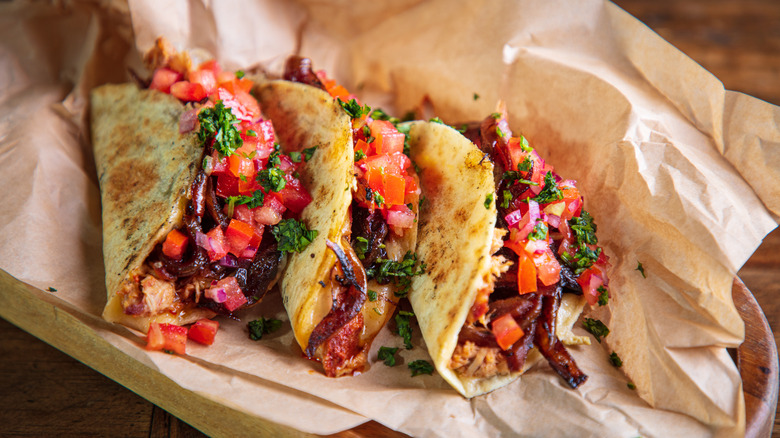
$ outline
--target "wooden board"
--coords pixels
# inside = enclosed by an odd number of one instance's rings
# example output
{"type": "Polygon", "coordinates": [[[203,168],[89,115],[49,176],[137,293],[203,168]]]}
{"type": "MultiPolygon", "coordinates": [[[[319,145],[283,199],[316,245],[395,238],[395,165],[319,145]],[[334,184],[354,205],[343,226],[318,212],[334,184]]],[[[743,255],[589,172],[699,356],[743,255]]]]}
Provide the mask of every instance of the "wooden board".
{"type": "MultiPolygon", "coordinates": [[[[210,436],[240,436],[251,430],[255,434],[271,436],[308,436],[291,428],[237,411],[182,388],[161,374],[153,371],[110,345],[85,324],[66,310],[37,297],[34,289],[0,270],[0,316],[112,379],[210,436]]],[[[737,350],[736,358],[744,382],[748,437],[768,437],[772,427],[778,394],[778,358],[774,337],[760,308],[749,291],[739,279],[735,279],[733,293],[735,303],[746,324],[746,342],[737,350]]],[[[353,429],[332,436],[337,437],[399,437],[404,435],[372,421],[353,429]]]]}

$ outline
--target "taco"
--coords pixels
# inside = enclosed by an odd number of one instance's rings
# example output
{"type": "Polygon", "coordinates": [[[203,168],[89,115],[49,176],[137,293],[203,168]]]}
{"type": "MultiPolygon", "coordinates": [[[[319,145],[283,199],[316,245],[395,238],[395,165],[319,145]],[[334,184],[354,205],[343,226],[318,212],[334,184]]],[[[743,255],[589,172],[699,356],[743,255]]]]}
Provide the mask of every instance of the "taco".
{"type": "Polygon", "coordinates": [[[259,87],[257,94],[264,109],[277,127],[282,151],[293,153],[303,147],[318,145],[318,153],[300,171],[302,181],[311,192],[314,201],[302,214],[302,220],[321,232],[304,253],[291,255],[288,268],[281,281],[281,291],[296,339],[306,356],[321,363],[327,376],[334,377],[359,373],[367,369],[370,344],[393,314],[399,299],[407,292],[410,279],[418,270],[414,249],[417,235],[417,215],[419,192],[416,174],[404,149],[404,134],[399,132],[392,123],[372,117],[370,109],[321,73],[314,74],[307,59],[294,57],[288,61],[284,80],[272,81],[259,87]]]}
{"type": "Polygon", "coordinates": [[[417,253],[428,264],[425,273],[414,279],[409,297],[429,352],[440,375],[466,398],[480,395],[510,383],[543,356],[568,385],[575,388],[587,379],[563,344],[590,344],[589,338],[574,335],[570,330],[587,302],[593,305],[608,298],[607,258],[596,244],[596,227],[591,218],[582,208],[582,199],[573,181],[561,179],[528,144],[522,136],[513,138],[503,112],[497,112],[465,132],[477,145],[450,127],[439,123],[413,122],[410,129],[411,157],[420,168],[420,183],[426,199],[421,216],[417,253]]]}
{"type": "Polygon", "coordinates": [[[249,93],[254,83],[240,73],[223,71],[214,60],[195,66],[187,53],[177,53],[161,38],[146,58],[154,72],[150,84],[103,85],[91,92],[91,117],[92,139],[101,192],[104,238],[103,247],[108,297],[103,318],[146,332],[152,323],[186,324],[217,314],[230,314],[258,303],[280,278],[287,253],[303,250],[316,234],[300,221],[300,214],[313,199],[295,174],[314,149],[296,155],[279,152],[272,122],[264,118],[257,102],[249,93]]]}

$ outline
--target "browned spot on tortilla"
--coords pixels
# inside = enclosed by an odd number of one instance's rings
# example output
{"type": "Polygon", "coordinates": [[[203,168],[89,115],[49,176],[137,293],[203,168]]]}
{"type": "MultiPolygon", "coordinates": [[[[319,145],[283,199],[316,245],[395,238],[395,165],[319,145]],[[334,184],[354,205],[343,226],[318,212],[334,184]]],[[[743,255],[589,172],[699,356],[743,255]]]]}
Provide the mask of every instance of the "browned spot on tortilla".
{"type": "Polygon", "coordinates": [[[130,160],[125,160],[117,165],[115,171],[106,183],[106,189],[105,191],[115,205],[120,208],[136,199],[139,193],[142,194],[147,192],[154,187],[155,183],[159,178],[156,168],[150,163],[130,160]]]}

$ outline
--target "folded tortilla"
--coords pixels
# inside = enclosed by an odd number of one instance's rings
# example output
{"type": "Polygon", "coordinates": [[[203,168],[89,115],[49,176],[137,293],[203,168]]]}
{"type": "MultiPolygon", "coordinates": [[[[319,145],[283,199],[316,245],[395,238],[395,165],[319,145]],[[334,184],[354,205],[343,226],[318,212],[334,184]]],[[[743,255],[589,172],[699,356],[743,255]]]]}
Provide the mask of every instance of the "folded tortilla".
{"type": "Polygon", "coordinates": [[[203,150],[194,131],[183,135],[179,131],[179,120],[186,107],[173,96],[153,90],[141,90],[134,84],[103,85],[91,91],[91,123],[93,148],[101,191],[103,234],[103,249],[108,299],[103,315],[106,320],[118,323],[146,332],[151,322],[184,324],[215,315],[209,310],[188,306],[175,315],[167,312],[152,317],[130,316],[123,311],[120,292],[126,283],[134,281],[133,276],[158,244],[163,241],[170,231],[182,225],[184,210],[189,200],[190,186],[203,159],[203,150]]]}
{"type": "MultiPolygon", "coordinates": [[[[355,187],[353,138],[351,119],[337,102],[326,92],[312,86],[294,82],[280,80],[269,82],[259,87],[256,93],[267,116],[274,121],[282,151],[289,152],[317,146],[316,152],[300,171],[302,181],[311,193],[313,201],[302,213],[302,220],[320,233],[304,252],[290,255],[288,267],[280,283],[284,304],[290,319],[295,337],[302,350],[306,351],[313,331],[331,310],[334,302],[332,295],[332,273],[338,262],[335,254],[325,243],[337,244],[346,252],[352,251],[348,237],[351,231],[350,207],[353,201],[352,191],[355,187]]],[[[390,286],[377,284],[374,280],[368,280],[368,290],[379,291],[380,300],[370,303],[366,302],[362,308],[364,326],[357,354],[332,373],[325,371],[330,376],[346,375],[363,371],[367,365],[367,356],[372,340],[391,317],[395,307],[390,286]],[[391,299],[380,299],[383,295],[391,299]]],[[[399,238],[387,242],[389,259],[398,260],[408,251],[413,251],[417,236],[416,226],[399,238]]],[[[320,351],[311,358],[322,362],[320,351]]]]}
{"type": "MultiPolygon", "coordinates": [[[[450,385],[464,396],[469,398],[495,390],[515,380],[542,356],[534,350],[530,351],[522,371],[485,378],[469,377],[459,374],[449,367],[452,356],[458,343],[458,337],[476,297],[478,289],[489,281],[491,274],[491,251],[497,214],[495,202],[486,203],[486,197],[495,193],[493,165],[473,143],[451,127],[439,123],[410,122],[409,141],[412,159],[420,169],[419,175],[425,200],[420,217],[417,254],[427,265],[426,273],[413,279],[409,299],[419,324],[430,355],[438,372],[450,385]]],[[[571,333],[571,328],[584,307],[585,301],[581,297],[565,294],[558,312],[556,334],[566,344],[586,342],[571,333]]]]}

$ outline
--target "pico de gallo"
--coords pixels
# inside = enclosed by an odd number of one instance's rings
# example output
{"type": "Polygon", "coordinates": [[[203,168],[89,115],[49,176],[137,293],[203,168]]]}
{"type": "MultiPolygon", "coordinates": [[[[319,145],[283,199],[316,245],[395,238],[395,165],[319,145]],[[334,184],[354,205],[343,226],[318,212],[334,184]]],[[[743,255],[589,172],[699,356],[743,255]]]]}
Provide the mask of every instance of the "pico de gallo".
{"type": "MultiPolygon", "coordinates": [[[[179,124],[180,134],[195,133],[204,148],[202,165],[192,182],[182,226],[169,232],[134,275],[135,281],[124,287],[122,305],[126,315],[153,316],[165,313],[177,314],[184,309],[197,307],[228,315],[259,302],[277,280],[285,252],[301,252],[318,234],[298,220],[302,211],[313,199],[297,177],[298,170],[317,150],[313,148],[290,154],[281,153],[271,121],[264,119],[258,101],[249,93],[254,83],[241,72],[223,71],[214,59],[195,66],[186,52],[174,52],[162,39],[147,56],[155,70],[147,88],[173,95],[186,105],[179,124]]],[[[205,344],[212,342],[218,325],[205,320],[190,328],[190,338],[205,344]]],[[[186,339],[186,332],[168,327],[152,324],[150,341],[165,338],[178,345],[175,340],[186,339]]]]}
{"type": "Polygon", "coordinates": [[[315,72],[308,58],[291,57],[286,64],[284,79],[307,84],[328,92],[351,118],[353,136],[355,185],[352,192],[353,198],[341,242],[328,242],[328,247],[337,255],[338,263],[334,266],[332,277],[346,279],[331,294],[334,298],[332,309],[314,329],[304,352],[309,358],[322,362],[327,376],[337,376],[356,373],[364,369],[367,361],[366,354],[374,337],[392,315],[399,299],[407,294],[412,275],[419,275],[422,271],[416,256],[411,250],[416,239],[417,213],[420,195],[419,180],[405,147],[406,135],[397,128],[397,120],[392,120],[380,111],[374,111],[334,80],[328,78],[324,71],[315,72]]]}
{"type": "Polygon", "coordinates": [[[513,137],[505,113],[501,111],[490,116],[480,123],[469,126],[465,133],[493,162],[497,184],[496,193],[487,194],[486,207],[495,201],[498,215],[493,242],[490,279],[479,291],[459,336],[459,340],[451,361],[451,368],[465,376],[486,377],[520,371],[531,348],[536,346],[556,371],[573,389],[587,379],[556,335],[555,329],[557,314],[564,293],[582,295],[591,306],[605,304],[609,298],[608,257],[597,244],[596,225],[588,212],[583,207],[583,199],[573,180],[564,179],[531,147],[523,136],[513,137]]]}

